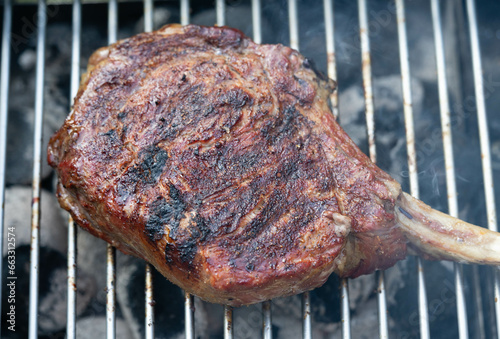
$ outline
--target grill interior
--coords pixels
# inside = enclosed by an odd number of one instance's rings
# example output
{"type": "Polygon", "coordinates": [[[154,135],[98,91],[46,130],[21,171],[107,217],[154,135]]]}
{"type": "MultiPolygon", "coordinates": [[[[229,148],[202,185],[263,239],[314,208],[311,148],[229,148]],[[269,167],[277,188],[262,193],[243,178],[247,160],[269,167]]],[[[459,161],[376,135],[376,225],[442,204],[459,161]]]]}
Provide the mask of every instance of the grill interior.
{"type": "Polygon", "coordinates": [[[107,337],[186,338],[284,338],[288,337],[321,338],[397,338],[500,338],[500,274],[497,268],[430,262],[412,257],[383,272],[349,281],[333,277],[321,288],[301,295],[236,309],[204,303],[169,284],[150,267],[118,253],[113,248],[80,232],[70,219],[62,230],[45,228],[43,217],[58,205],[46,191],[53,191],[54,178],[44,161],[47,136],[61,123],[78,88],[79,78],[93,49],[144,30],[149,31],[171,22],[225,25],[241,29],[259,43],[281,43],[291,46],[316,62],[317,67],[338,82],[339,90],[331,96],[332,110],[351,137],[379,166],[401,182],[403,189],[436,208],[497,231],[495,196],[499,202],[500,191],[492,183],[500,174],[500,117],[496,111],[499,84],[500,19],[496,18],[500,5],[473,1],[351,1],[201,1],[160,1],[83,3],[79,0],[68,3],[25,3],[3,0],[0,112],[0,218],[3,237],[1,334],[6,338],[89,338],[101,333],[107,337]],[[15,264],[9,263],[10,238],[16,238],[15,264]],[[10,306],[15,305],[15,333],[9,329],[10,306]],[[24,215],[31,230],[11,215],[24,215]],[[14,192],[26,190],[31,181],[31,194],[18,196],[14,192]],[[16,281],[13,300],[10,282],[16,281]],[[16,202],[30,200],[26,207],[16,202]]]}

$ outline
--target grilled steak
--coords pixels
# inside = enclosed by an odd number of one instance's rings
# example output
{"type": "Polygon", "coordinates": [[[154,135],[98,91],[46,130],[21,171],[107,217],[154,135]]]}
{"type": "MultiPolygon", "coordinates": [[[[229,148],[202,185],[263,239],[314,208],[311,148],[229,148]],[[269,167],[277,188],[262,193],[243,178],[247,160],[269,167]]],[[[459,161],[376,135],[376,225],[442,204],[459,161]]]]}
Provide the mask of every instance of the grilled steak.
{"type": "Polygon", "coordinates": [[[408,240],[429,258],[500,264],[500,243],[498,234],[465,223],[435,211],[401,191],[400,185],[368,159],[337,124],[328,107],[328,97],[335,88],[335,83],[314,70],[310,62],[296,51],[281,45],[257,45],[239,31],[228,28],[170,25],[152,33],[141,34],[96,51],[91,58],[70,116],[49,142],[48,159],[59,175],[58,198],[80,226],[126,253],[143,258],[169,279],[186,290],[208,301],[233,305],[249,304],[280,296],[295,294],[322,285],[333,271],[344,277],[353,277],[389,267],[406,256],[408,240]]]}

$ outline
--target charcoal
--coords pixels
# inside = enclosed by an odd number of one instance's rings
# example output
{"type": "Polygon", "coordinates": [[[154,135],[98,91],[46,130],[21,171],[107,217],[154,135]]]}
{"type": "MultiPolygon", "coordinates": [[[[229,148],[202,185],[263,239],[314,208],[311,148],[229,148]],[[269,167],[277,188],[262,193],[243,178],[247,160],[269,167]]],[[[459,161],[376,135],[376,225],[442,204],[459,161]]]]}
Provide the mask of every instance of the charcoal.
{"type": "MultiPolygon", "coordinates": [[[[41,246],[39,256],[40,264],[39,279],[39,287],[38,330],[41,337],[45,336],[54,335],[65,329],[66,325],[66,309],[67,283],[66,260],[62,254],[49,248],[41,246]],[[44,265],[50,261],[51,265],[44,265]]],[[[30,245],[22,245],[16,249],[16,260],[14,274],[9,271],[7,257],[3,257],[3,277],[15,277],[15,279],[7,278],[9,283],[15,280],[15,295],[14,302],[9,303],[7,297],[2,300],[2,310],[10,310],[11,305],[15,306],[16,317],[14,338],[25,338],[28,334],[29,293],[25,292],[29,290],[30,245]]],[[[76,313],[78,315],[84,312],[95,292],[95,285],[91,277],[84,272],[79,272],[77,283],[78,287],[76,313]]],[[[2,287],[3,296],[8,296],[11,288],[5,283],[2,287]]],[[[14,335],[6,326],[2,326],[2,337],[7,334],[14,335]]],[[[7,324],[7,312],[3,312],[2,317],[3,324],[7,324]]]]}
{"type": "MultiPolygon", "coordinates": [[[[106,330],[106,326],[107,320],[105,316],[89,316],[77,320],[76,325],[76,339],[86,339],[105,338],[107,334],[106,330]]],[[[134,338],[130,330],[126,321],[121,318],[116,318],[116,338],[125,339],[132,339],[134,338]]]]}
{"type": "MultiPolygon", "coordinates": [[[[3,238],[3,256],[11,246],[18,247],[22,245],[29,245],[31,241],[31,216],[29,212],[31,210],[32,194],[32,188],[21,186],[13,186],[6,189],[5,195],[6,199],[5,204],[5,213],[4,226],[5,234],[3,238]],[[9,245],[8,238],[13,238],[16,240],[9,245]],[[10,237],[6,236],[10,233],[10,237]]],[[[53,249],[65,255],[67,248],[67,217],[57,206],[57,201],[52,193],[42,190],[41,193],[41,225],[40,240],[41,246],[53,249]]]]}

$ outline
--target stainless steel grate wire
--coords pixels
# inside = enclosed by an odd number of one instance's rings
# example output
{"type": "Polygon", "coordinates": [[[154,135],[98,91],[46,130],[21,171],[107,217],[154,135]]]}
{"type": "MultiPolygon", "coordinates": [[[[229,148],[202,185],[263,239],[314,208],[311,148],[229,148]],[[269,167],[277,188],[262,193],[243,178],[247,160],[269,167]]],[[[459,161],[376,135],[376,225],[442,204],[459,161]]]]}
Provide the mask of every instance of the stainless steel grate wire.
{"type": "Polygon", "coordinates": [[[262,42],[261,11],[261,0],[252,0],[252,21],[253,35],[253,39],[256,43],[260,44],[262,42]]]}
{"type": "MultiPolygon", "coordinates": [[[[253,38],[254,42],[258,43],[262,43],[261,10],[261,0],[252,0],[252,20],[253,38]]],[[[262,335],[264,339],[272,339],[272,305],[271,301],[266,301],[262,303],[262,322],[263,320],[262,328],[262,335]]]]}
{"type": "MultiPolygon", "coordinates": [[[[76,226],[71,217],[69,217],[68,228],[67,272],[68,276],[67,283],[67,322],[66,335],[68,339],[76,339],[76,317],[77,267],[76,239],[77,235],[76,226]]],[[[80,79],[80,60],[81,38],[81,0],[74,0],[72,11],[72,44],[71,67],[70,92],[70,100],[71,106],[77,93],[80,79]]]]}
{"type": "MultiPolygon", "coordinates": [[[[116,249],[108,243],[107,245],[107,256],[106,260],[107,266],[107,279],[106,302],[107,338],[116,338],[116,249]]],[[[108,44],[111,44],[117,41],[118,21],[118,4],[117,0],[110,0],[108,6],[108,44]]]]}
{"type": "MultiPolygon", "coordinates": [[[[193,296],[186,292],[184,293],[185,301],[184,305],[185,321],[185,339],[195,339],[195,326],[194,322],[195,317],[194,298],[193,296]]],[[[181,24],[185,25],[189,24],[189,10],[190,6],[189,4],[189,0],[180,0],[180,10],[181,24]]]]}
{"type": "MultiPolygon", "coordinates": [[[[405,4],[405,0],[396,0],[396,8],[398,31],[401,70],[402,86],[403,101],[406,135],[406,139],[410,186],[410,194],[418,199],[419,197],[419,190],[415,141],[414,124],[413,105],[411,85],[411,78],[406,27],[405,4]]],[[[424,271],[421,258],[417,257],[418,292],[419,317],[420,335],[421,339],[426,339],[430,338],[427,296],[426,289],[424,271]]]]}
{"type": "MultiPolygon", "coordinates": [[[[297,0],[288,0],[289,31],[289,43],[290,47],[294,49],[299,50],[299,26],[298,15],[297,0]]],[[[302,295],[302,339],[312,339],[312,328],[311,311],[310,296],[309,292],[304,292],[302,295]]]]}
{"type": "MultiPolygon", "coordinates": [[[[366,0],[358,0],[359,22],[361,47],[363,87],[364,91],[366,112],[365,110],[369,151],[369,158],[376,164],[377,157],[375,139],[375,126],[374,105],[373,92],[370,48],[368,16],[368,10],[366,0]]],[[[389,337],[385,283],[384,272],[380,271],[375,273],[377,281],[378,314],[379,320],[379,337],[384,339],[389,337]]]]}
{"type": "Polygon", "coordinates": [[[233,337],[234,332],[233,321],[233,310],[232,306],[224,305],[224,314],[223,327],[223,331],[224,339],[232,339],[233,337]]]}
{"type": "MultiPolygon", "coordinates": [[[[472,61],[474,80],[476,104],[478,119],[478,123],[481,153],[483,175],[485,196],[487,212],[488,228],[493,231],[498,231],[497,218],[495,203],[494,184],[492,171],[490,142],[484,92],[483,77],[483,71],[481,59],[481,52],[479,40],[475,0],[467,0],[467,13],[471,46],[472,61]]],[[[494,275],[494,293],[493,297],[495,306],[497,337],[500,339],[500,280],[498,272],[499,268],[494,266],[491,270],[498,271],[494,275]]]]}
{"type": "MultiPolygon", "coordinates": [[[[445,162],[446,182],[448,201],[448,209],[451,216],[458,217],[458,206],[456,186],[452,136],[448,92],[448,86],[446,76],[445,57],[440,10],[440,4],[438,0],[431,0],[431,8],[434,34],[438,79],[438,84],[440,107],[443,144],[445,162]]],[[[454,263],[458,321],[459,331],[459,335],[461,339],[468,338],[468,323],[465,300],[463,282],[463,270],[460,264],[454,263]]]]}
{"type": "Polygon", "coordinates": [[[272,339],[272,309],[272,305],[271,301],[266,301],[262,303],[263,323],[263,339],[272,339]]]}
{"type": "MultiPolygon", "coordinates": [[[[223,325],[224,337],[226,339],[232,339],[234,334],[233,317],[233,311],[232,306],[224,305],[224,327],[223,325]]],[[[216,0],[216,26],[225,26],[225,21],[226,15],[225,2],[224,0],[216,0]]]]}
{"type": "MultiPolygon", "coordinates": [[[[38,294],[40,199],[40,173],[42,137],[45,54],[45,37],[47,17],[46,0],[38,0],[38,19],[37,42],[33,176],[32,236],[30,273],[29,338],[38,337],[38,294]]],[[[481,57],[474,0],[466,0],[466,6],[471,46],[476,101],[488,222],[490,230],[497,230],[491,158],[482,74],[481,57]]],[[[430,0],[435,43],[444,151],[446,164],[449,213],[456,216],[458,209],[453,158],[453,147],[450,125],[450,112],[445,70],[445,60],[439,4],[439,0],[430,0]]],[[[416,163],[410,76],[404,0],[396,0],[398,31],[407,143],[411,193],[418,197],[418,184],[416,163]]],[[[0,200],[2,207],[0,214],[0,231],[3,231],[3,210],[5,178],[6,131],[7,127],[10,59],[9,41],[12,23],[12,0],[4,0],[0,94],[0,200]]],[[[362,66],[365,95],[370,157],[376,161],[373,96],[369,39],[368,32],[367,4],[365,0],[358,0],[362,57],[362,66]]],[[[68,291],[67,338],[76,338],[75,314],[76,296],[76,229],[70,220],[68,239],[68,291]]],[[[79,60],[81,36],[81,0],[73,0],[73,22],[71,78],[71,98],[75,96],[79,80],[79,60]]],[[[108,245],[107,256],[107,338],[115,338],[115,250],[108,245]]],[[[336,78],[333,8],[333,0],[324,0],[324,7],[328,73],[331,78],[336,78]]],[[[467,309],[464,296],[462,270],[460,265],[455,266],[455,280],[457,288],[457,310],[460,338],[468,338],[467,309]]],[[[430,338],[425,282],[421,260],[418,260],[420,338],[430,338]]],[[[299,49],[297,0],[288,0],[290,40],[291,47],[299,49]]],[[[343,338],[350,338],[349,298],[347,284],[346,279],[341,284],[343,331],[343,338]]],[[[380,337],[388,337],[387,312],[382,274],[378,276],[381,283],[379,301],[380,337]]],[[[109,26],[108,39],[110,43],[116,41],[118,22],[118,0],[109,0],[109,26]]],[[[194,298],[186,293],[186,337],[194,339],[194,298]]],[[[493,268],[495,278],[493,282],[496,329],[500,339],[500,293],[498,268],[493,268]]],[[[303,338],[312,338],[309,293],[304,293],[303,298],[303,338]]],[[[253,0],[252,5],[254,39],[258,42],[262,41],[261,22],[261,1],[253,0]]],[[[263,338],[271,338],[271,302],[262,303],[263,317],[263,338]]],[[[233,337],[232,308],[226,307],[224,311],[224,338],[233,337]]],[[[153,0],[144,0],[145,30],[152,30],[153,0]]],[[[153,295],[146,292],[146,324],[154,324],[153,295]]],[[[225,1],[216,0],[217,25],[223,25],[225,21],[225,1]]],[[[189,23],[189,1],[181,0],[181,24],[189,23]]],[[[146,284],[152,293],[151,267],[146,268],[146,284]]],[[[335,94],[331,99],[335,114],[337,110],[338,99],[335,94]]],[[[154,338],[154,326],[146,332],[146,338],[154,338]]]]}
{"type": "MultiPolygon", "coordinates": [[[[333,0],[324,0],[324,11],[325,29],[326,41],[327,63],[327,67],[328,77],[332,79],[337,79],[337,75],[335,51],[334,8],[333,0]]],[[[340,282],[341,314],[342,336],[343,339],[351,339],[350,314],[348,279],[342,278],[340,282]]],[[[333,115],[339,120],[338,101],[338,89],[331,94],[330,101],[333,115]]]]}
{"type": "Polygon", "coordinates": [[[186,25],[189,24],[189,11],[190,7],[189,4],[189,0],[181,0],[180,3],[180,11],[181,23],[182,25],[186,25]]]}
{"type": "Polygon", "coordinates": [[[35,113],[33,163],[32,197],[31,232],[30,267],[30,275],[29,294],[30,298],[29,307],[29,338],[34,339],[38,337],[38,319],[39,289],[39,252],[40,244],[39,240],[40,236],[40,202],[41,184],[42,138],[43,118],[45,67],[45,52],[46,30],[47,19],[46,0],[38,0],[38,12],[37,16],[38,20],[37,43],[36,76],[35,103],[35,113]]]}
{"type": "Polygon", "coordinates": [[[194,297],[188,293],[186,291],[185,293],[185,338],[192,339],[196,338],[195,337],[194,314],[194,297]]]}
{"type": "MultiPolygon", "coordinates": [[[[0,76],[0,240],[0,253],[3,253],[4,220],[5,194],[6,157],[7,145],[7,131],[8,113],[9,91],[10,61],[10,42],[12,22],[12,0],[4,0],[3,25],[0,76]]],[[[3,259],[0,263],[0,272],[3,272],[3,259]]],[[[0,287],[0,299],[1,301],[3,296],[0,287]]],[[[0,275],[0,283],[4,284],[2,278],[0,275]]],[[[3,324],[0,324],[0,332],[1,330],[3,324]]],[[[2,311],[1,306],[0,302],[0,311],[2,311]]]]}
{"type": "MultiPolygon", "coordinates": [[[[152,269],[150,264],[146,264],[145,271],[145,331],[146,339],[154,339],[154,309],[153,282],[152,269]]],[[[153,29],[153,7],[154,5],[153,0],[144,0],[144,32],[151,32],[153,29]]]]}

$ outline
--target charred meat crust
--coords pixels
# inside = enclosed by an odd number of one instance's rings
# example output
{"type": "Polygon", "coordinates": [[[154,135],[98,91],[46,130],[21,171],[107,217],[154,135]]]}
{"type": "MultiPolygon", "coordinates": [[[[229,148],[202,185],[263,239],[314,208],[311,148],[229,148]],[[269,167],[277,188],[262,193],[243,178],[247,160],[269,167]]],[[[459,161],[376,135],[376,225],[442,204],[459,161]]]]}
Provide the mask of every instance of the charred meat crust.
{"type": "Polygon", "coordinates": [[[354,276],[392,265],[406,250],[404,237],[394,226],[394,204],[400,192],[399,185],[369,161],[350,140],[329,112],[328,97],[336,85],[316,71],[309,61],[292,49],[279,45],[257,45],[239,31],[231,28],[169,25],[155,32],[140,34],[97,51],[91,58],[70,116],[49,142],[48,161],[58,172],[60,201],[80,225],[122,250],[151,262],[162,274],[188,291],[210,301],[234,305],[249,304],[314,288],[324,283],[333,270],[344,276],[354,276]],[[393,240],[394,248],[371,247],[360,241],[366,237],[380,237],[393,240]],[[359,256],[347,258],[342,253],[346,246],[359,247],[359,256]],[[381,254],[392,259],[376,260],[381,254]]]}

